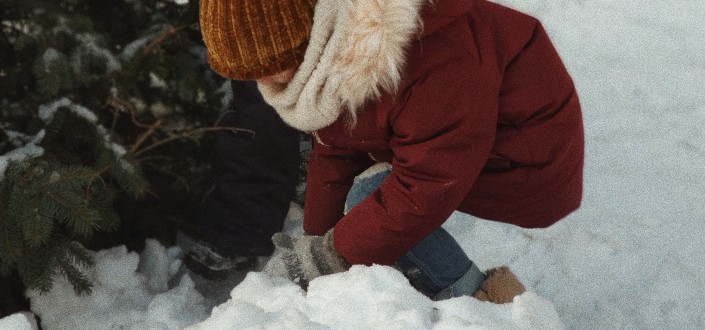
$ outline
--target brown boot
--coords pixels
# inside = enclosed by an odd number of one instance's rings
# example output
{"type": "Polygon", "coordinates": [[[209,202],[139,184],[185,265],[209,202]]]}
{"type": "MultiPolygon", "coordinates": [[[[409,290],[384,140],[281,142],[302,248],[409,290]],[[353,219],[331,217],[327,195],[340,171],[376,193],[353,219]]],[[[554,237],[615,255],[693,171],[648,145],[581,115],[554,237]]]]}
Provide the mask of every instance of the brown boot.
{"type": "Polygon", "coordinates": [[[512,302],[514,297],[525,292],[525,288],[513,273],[509,269],[508,267],[500,267],[498,268],[491,269],[486,272],[486,278],[477,291],[472,296],[478,300],[501,304],[512,302]]]}

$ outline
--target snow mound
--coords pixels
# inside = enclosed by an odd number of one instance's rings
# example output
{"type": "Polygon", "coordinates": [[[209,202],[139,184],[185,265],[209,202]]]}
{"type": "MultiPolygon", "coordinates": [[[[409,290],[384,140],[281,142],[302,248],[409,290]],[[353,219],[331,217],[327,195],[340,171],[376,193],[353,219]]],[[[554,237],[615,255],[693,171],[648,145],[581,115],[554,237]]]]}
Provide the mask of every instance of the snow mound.
{"type": "Polygon", "coordinates": [[[214,307],[209,317],[207,307],[215,305],[196,290],[194,282],[188,274],[180,276],[181,252],[178,247],[167,248],[152,240],[148,240],[144,253],[128,252],[124,246],[96,252],[96,267],[86,272],[94,284],[93,293],[76,297],[71,286],[65,279],[58,279],[52,291],[43,295],[29,291],[33,311],[41,318],[44,329],[183,329],[197,330],[254,328],[283,329],[445,329],[474,327],[496,329],[516,328],[529,329],[562,329],[563,325],[553,304],[529,291],[516,298],[512,304],[499,305],[481,302],[469,297],[455,298],[439,302],[434,302],[414,289],[400,272],[388,266],[354,266],[347,272],[321,277],[311,281],[307,292],[288,280],[259,272],[252,272],[231,291],[229,301],[214,307]]]}
{"type": "Polygon", "coordinates": [[[34,315],[30,312],[22,312],[20,313],[16,313],[6,317],[0,319],[0,329],[5,330],[37,330],[38,328],[34,315]]]}
{"type": "Polygon", "coordinates": [[[176,329],[181,329],[205,318],[207,314],[205,298],[195,289],[194,283],[188,275],[182,277],[179,284],[168,290],[168,282],[175,274],[179,267],[181,251],[178,247],[165,248],[154,240],[148,240],[144,252],[140,255],[134,252],[128,252],[125,246],[99,251],[95,255],[96,263],[95,267],[85,272],[94,285],[91,295],[76,296],[71,286],[65,278],[57,278],[51,291],[45,294],[31,291],[27,293],[31,301],[31,309],[41,318],[43,329],[176,329]]]}

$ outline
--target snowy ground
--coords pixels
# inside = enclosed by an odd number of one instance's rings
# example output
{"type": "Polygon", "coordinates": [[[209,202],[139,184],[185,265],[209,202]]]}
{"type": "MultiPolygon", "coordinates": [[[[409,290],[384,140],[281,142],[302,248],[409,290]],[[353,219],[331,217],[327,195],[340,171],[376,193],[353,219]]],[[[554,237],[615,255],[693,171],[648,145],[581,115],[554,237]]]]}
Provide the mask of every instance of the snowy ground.
{"type": "MultiPolygon", "coordinates": [[[[587,139],[584,204],[580,210],[549,229],[526,230],[455,214],[445,225],[482,269],[508,263],[531,291],[517,298],[513,304],[497,306],[462,297],[435,303],[415,292],[397,272],[387,267],[354,267],[348,272],[314,280],[305,296],[294,284],[253,272],[230,293],[231,299],[211,311],[210,307],[217,303],[212,292],[204,299],[188,276],[170,290],[168,284],[180,264],[178,247],[165,248],[153,242],[141,256],[118,248],[99,252],[94,276],[96,287],[92,296],[76,299],[65,282],[58,283],[55,292],[41,297],[32,294],[32,310],[41,316],[43,329],[171,329],[310,328],[448,329],[473,327],[554,329],[564,325],[569,329],[705,329],[705,128],[705,34],[705,2],[688,0],[504,0],[499,2],[541,18],[574,78],[583,103],[587,139]]],[[[0,329],[32,328],[24,314],[17,314],[0,320],[0,329]]],[[[295,226],[300,219],[300,210],[293,208],[288,226],[295,226]]],[[[223,288],[219,299],[225,299],[231,288],[223,288]]]]}

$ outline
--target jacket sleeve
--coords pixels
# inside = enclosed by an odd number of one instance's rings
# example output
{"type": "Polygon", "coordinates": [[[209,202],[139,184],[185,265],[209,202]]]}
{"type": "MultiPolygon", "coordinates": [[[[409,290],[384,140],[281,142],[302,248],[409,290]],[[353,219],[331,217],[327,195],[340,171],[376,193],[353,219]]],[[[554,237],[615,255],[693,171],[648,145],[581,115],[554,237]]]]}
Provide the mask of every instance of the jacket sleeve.
{"type": "Polygon", "coordinates": [[[338,222],[335,228],[335,247],[350,264],[392,264],[431,232],[442,225],[464,198],[483,167],[492,147],[496,128],[498,101],[498,78],[491,68],[482,68],[475,59],[465,58],[461,62],[449,63],[435,69],[415,82],[402,94],[404,102],[399,105],[390,118],[393,134],[390,145],[394,155],[392,172],[379,189],[360,203],[338,222]]]}
{"type": "Polygon", "coordinates": [[[366,153],[345,149],[332,147],[316,142],[313,149],[309,160],[305,203],[304,210],[305,217],[303,226],[306,233],[316,235],[323,235],[337,223],[343,216],[344,205],[347,194],[351,187],[355,176],[370,166],[373,162],[366,153]]]}

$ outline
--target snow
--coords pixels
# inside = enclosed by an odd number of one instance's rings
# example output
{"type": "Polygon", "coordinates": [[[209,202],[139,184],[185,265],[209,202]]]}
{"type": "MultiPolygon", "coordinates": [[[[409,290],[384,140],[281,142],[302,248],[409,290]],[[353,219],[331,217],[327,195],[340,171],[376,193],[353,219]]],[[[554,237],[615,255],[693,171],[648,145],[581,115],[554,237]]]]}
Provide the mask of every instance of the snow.
{"type": "Polygon", "coordinates": [[[99,45],[95,35],[84,33],[82,34],[77,34],[76,38],[81,44],[83,49],[82,50],[85,54],[76,52],[72,54],[72,65],[75,71],[80,72],[80,68],[84,68],[87,64],[81,63],[88,53],[104,60],[106,64],[106,68],[107,72],[119,71],[122,67],[120,61],[115,57],[111,51],[99,45]]]}
{"type": "Polygon", "coordinates": [[[177,5],[187,5],[189,2],[189,0],[171,0],[171,2],[175,3],[177,5]]]}
{"type": "MultiPolygon", "coordinates": [[[[36,134],[29,142],[22,146],[14,149],[4,154],[0,155],[0,183],[4,178],[5,172],[11,163],[18,163],[30,160],[39,157],[44,154],[44,149],[38,145],[45,135],[45,131],[42,130],[36,134]]],[[[14,136],[8,134],[11,139],[14,136]]],[[[18,135],[15,136],[21,139],[18,135]]]]}
{"type": "Polygon", "coordinates": [[[25,330],[34,330],[38,329],[37,323],[35,319],[33,314],[29,312],[23,312],[11,315],[4,318],[0,319],[0,329],[25,330]]]}
{"type": "Polygon", "coordinates": [[[150,81],[150,87],[153,87],[162,90],[167,90],[168,88],[168,83],[161,77],[156,73],[155,72],[151,72],[149,73],[150,81]]]}
{"type": "Polygon", "coordinates": [[[44,105],[39,106],[38,116],[47,124],[53,120],[54,116],[59,109],[63,107],[66,107],[77,115],[91,123],[98,123],[98,118],[93,112],[86,108],[80,105],[75,104],[68,97],[64,97],[44,105]]]}
{"type": "MultiPolygon", "coordinates": [[[[95,286],[91,295],[75,297],[71,286],[65,278],[58,279],[53,290],[43,296],[36,292],[28,292],[32,305],[32,311],[41,317],[43,329],[77,329],[90,325],[90,329],[204,329],[276,328],[289,329],[363,328],[372,329],[450,329],[470,326],[494,329],[516,328],[535,329],[562,329],[563,323],[551,302],[534,292],[528,292],[516,298],[513,304],[497,305],[478,301],[467,296],[439,302],[432,301],[412,288],[402,274],[390,267],[376,265],[371,267],[354,266],[347,272],[318,278],[310,282],[307,293],[289,280],[259,272],[250,272],[238,286],[223,288],[231,293],[221,305],[218,297],[203,297],[190,275],[180,272],[182,250],[177,246],[167,248],[149,239],[142,254],[130,252],[123,246],[97,252],[95,267],[85,271],[95,286]]],[[[302,210],[293,204],[286,226],[290,233],[300,235],[302,210]]]]}
{"type": "Polygon", "coordinates": [[[32,301],[32,310],[42,318],[42,328],[50,329],[180,329],[204,318],[208,315],[203,302],[204,298],[195,289],[193,281],[187,276],[173,289],[167,291],[167,280],[175,275],[174,270],[180,264],[178,247],[166,248],[152,241],[148,241],[145,250],[141,256],[134,252],[128,252],[124,246],[114,248],[97,252],[95,267],[88,270],[87,274],[94,284],[93,293],[87,296],[75,296],[69,283],[63,278],[54,284],[55,288],[47,294],[40,296],[35,291],[27,294],[32,301]]]}
{"type": "MultiPolygon", "coordinates": [[[[42,62],[47,64],[55,61],[59,59],[62,55],[62,54],[55,49],[53,48],[48,48],[44,53],[42,56],[42,62]]],[[[47,65],[45,64],[45,66],[49,66],[47,65]]]]}
{"type": "Polygon", "coordinates": [[[131,59],[136,56],[138,52],[142,51],[147,44],[152,40],[157,33],[153,33],[142,37],[142,38],[137,39],[126,45],[120,54],[119,58],[126,61],[131,59]]]}
{"type": "MultiPolygon", "coordinates": [[[[134,166],[127,162],[123,157],[127,154],[127,150],[121,145],[111,141],[110,134],[107,129],[98,123],[98,119],[97,115],[87,108],[81,105],[73,103],[68,97],[63,97],[50,103],[39,106],[38,115],[46,124],[51,123],[57,111],[63,107],[89,122],[95,124],[98,132],[103,138],[105,145],[114,153],[116,157],[121,159],[120,163],[123,168],[128,171],[135,171],[134,166]]],[[[4,156],[0,156],[0,170],[4,169],[2,160],[4,156]]]]}
{"type": "Polygon", "coordinates": [[[213,310],[210,319],[188,328],[192,330],[253,328],[300,329],[354,328],[363,329],[427,329],[432,327],[449,329],[462,325],[480,325],[491,328],[512,328],[559,329],[562,324],[550,303],[532,293],[522,295],[510,307],[485,303],[466,297],[440,302],[433,302],[409,286],[402,274],[389,267],[379,266],[354,266],[347,272],[313,280],[306,295],[301,289],[282,278],[274,278],[262,273],[253,273],[231,292],[232,299],[213,310]],[[477,311],[477,313],[467,313],[468,309],[477,311]]]}
{"type": "MultiPolygon", "coordinates": [[[[89,275],[97,281],[92,296],[76,297],[64,279],[57,282],[55,290],[41,297],[32,292],[32,311],[41,317],[43,329],[109,328],[142,329],[336,328],[447,329],[467,328],[580,329],[705,329],[705,155],[705,62],[702,57],[705,52],[705,2],[685,0],[560,0],[503,0],[499,2],[541,18],[575,80],[583,106],[586,129],[586,159],[584,200],[581,209],[550,228],[529,230],[481,220],[456,212],[445,225],[481,269],[508,264],[529,290],[507,306],[484,303],[465,297],[434,303],[413,290],[399,273],[388,267],[353,267],[350,271],[313,280],[306,295],[293,283],[258,272],[249,273],[239,286],[221,288],[222,297],[215,299],[212,290],[204,297],[195,288],[201,284],[194,278],[179,275],[180,249],[151,242],[140,256],[121,247],[98,252],[98,265],[89,275]]],[[[300,235],[301,210],[293,206],[285,230],[300,235]]],[[[0,328],[7,328],[8,318],[0,320],[0,328]]]]}

